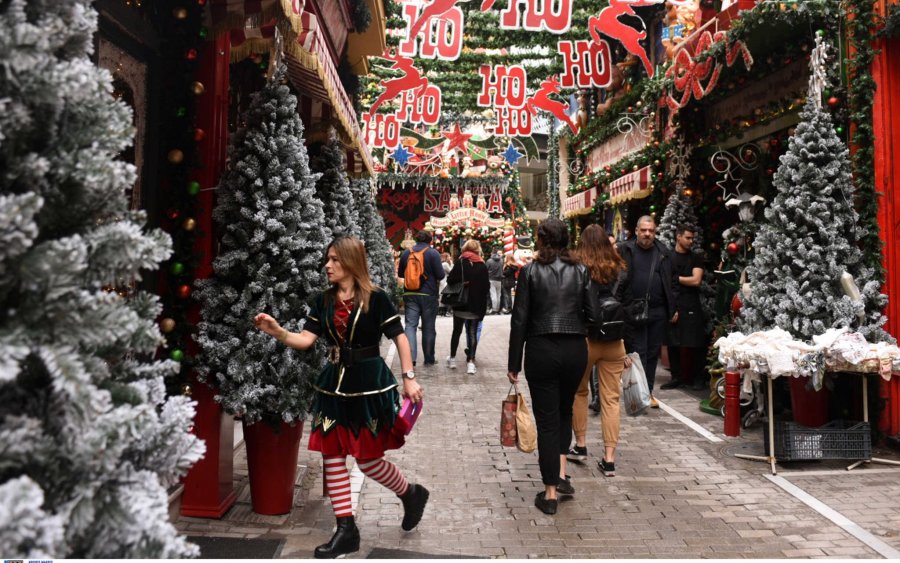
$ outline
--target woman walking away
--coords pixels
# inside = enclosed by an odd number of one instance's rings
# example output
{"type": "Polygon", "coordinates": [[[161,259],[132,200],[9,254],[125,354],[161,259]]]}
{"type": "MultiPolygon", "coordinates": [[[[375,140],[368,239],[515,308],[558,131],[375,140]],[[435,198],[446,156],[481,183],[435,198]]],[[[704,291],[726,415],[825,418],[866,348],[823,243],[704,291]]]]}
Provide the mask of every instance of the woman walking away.
{"type": "Polygon", "coordinates": [[[490,284],[487,268],[481,255],[481,246],[477,240],[469,240],[462,246],[462,254],[447,277],[448,284],[463,281],[468,290],[466,305],[453,308],[453,327],[450,346],[450,354],[447,358],[447,365],[451,370],[456,368],[456,354],[462,329],[466,328],[466,352],[467,374],[476,374],[475,360],[478,340],[478,327],[486,312],[490,284]]]}
{"type": "Polygon", "coordinates": [[[501,289],[501,312],[506,314],[511,311],[513,302],[512,295],[512,290],[516,284],[516,280],[519,268],[512,253],[508,253],[504,260],[503,277],[501,289]]]}
{"type": "Polygon", "coordinates": [[[535,506],[545,514],[555,514],[558,506],[557,494],[573,495],[575,491],[565,471],[567,453],[571,435],[573,400],[587,363],[586,328],[593,318],[592,302],[590,298],[590,277],[586,269],[569,254],[567,225],[558,219],[547,219],[538,228],[535,260],[521,269],[516,288],[516,297],[512,312],[508,367],[508,380],[516,384],[522,363],[524,345],[524,371],[529,386],[537,428],[539,461],[544,490],[536,495],[535,506]]]}
{"type": "Polygon", "coordinates": [[[312,409],[312,431],[309,442],[309,450],[322,452],[325,484],[337,521],[337,529],[330,541],[315,548],[315,558],[332,558],[359,550],[360,537],[351,508],[350,482],[345,456],[354,456],[361,471],[396,494],[404,507],[402,530],[412,530],[422,517],[429,493],[423,486],[409,483],[398,468],[383,458],[385,450],[400,448],[404,442],[403,433],[394,430],[401,395],[416,403],[422,399],[423,390],[415,380],[410,350],[399,316],[387,294],[370,281],[364,245],[356,238],[338,237],[327,247],[325,268],[331,287],[313,299],[302,333],[292,333],[283,328],[269,315],[260,312],[255,318],[256,327],[292,348],[307,351],[321,335],[330,347],[327,361],[314,386],[316,394],[312,409]],[[379,353],[379,344],[382,334],[394,340],[402,368],[402,387],[398,395],[398,383],[379,353]]]}
{"type": "MultiPolygon", "coordinates": [[[[620,324],[612,322],[605,326],[599,325],[590,329],[588,335],[588,357],[587,366],[575,397],[573,408],[573,428],[576,444],[569,452],[568,459],[584,461],[587,457],[585,437],[587,428],[588,388],[593,366],[597,364],[601,410],[601,424],[604,446],[604,454],[598,464],[604,475],[615,476],[615,453],[620,431],[620,383],[622,372],[630,363],[625,351],[623,336],[624,323],[620,324]]],[[[577,250],[580,261],[588,270],[592,279],[592,291],[597,315],[602,316],[602,303],[613,299],[622,304],[626,263],[615,250],[603,228],[598,225],[590,225],[582,233],[577,250]]]]}

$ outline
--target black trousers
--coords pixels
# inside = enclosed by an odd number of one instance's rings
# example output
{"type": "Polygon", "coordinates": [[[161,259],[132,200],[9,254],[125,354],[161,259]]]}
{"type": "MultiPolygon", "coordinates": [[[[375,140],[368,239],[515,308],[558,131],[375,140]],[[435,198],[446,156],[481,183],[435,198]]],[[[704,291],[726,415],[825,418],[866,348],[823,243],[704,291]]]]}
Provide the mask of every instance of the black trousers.
{"type": "Polygon", "coordinates": [[[527,338],[524,355],[524,373],[530,389],[532,408],[536,420],[539,463],[543,484],[554,485],[559,483],[560,462],[559,455],[567,453],[571,441],[573,402],[586,368],[588,354],[586,340],[583,335],[553,334],[527,338]]]}
{"type": "Polygon", "coordinates": [[[453,328],[451,336],[450,351],[450,356],[455,357],[457,352],[460,336],[464,327],[466,330],[467,362],[473,362],[475,359],[478,341],[477,334],[479,319],[465,319],[454,315],[453,320],[453,328]]]}
{"type": "Polygon", "coordinates": [[[651,308],[649,322],[641,326],[632,327],[634,342],[634,351],[638,353],[645,371],[648,385],[651,394],[654,388],[656,367],[657,367],[661,345],[664,343],[669,323],[666,310],[662,309],[651,308]]]}

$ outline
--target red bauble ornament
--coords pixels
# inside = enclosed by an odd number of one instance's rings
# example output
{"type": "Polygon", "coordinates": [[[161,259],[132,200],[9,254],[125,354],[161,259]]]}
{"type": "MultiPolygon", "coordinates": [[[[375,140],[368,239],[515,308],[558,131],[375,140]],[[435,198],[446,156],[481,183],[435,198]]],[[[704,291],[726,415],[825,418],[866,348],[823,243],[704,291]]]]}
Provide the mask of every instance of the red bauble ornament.
{"type": "Polygon", "coordinates": [[[199,142],[205,138],[205,132],[204,130],[199,128],[195,128],[193,137],[195,141],[199,142]]]}
{"type": "Polygon", "coordinates": [[[178,287],[177,290],[177,294],[179,298],[186,299],[190,296],[191,292],[190,286],[185,284],[178,287]]]}
{"type": "Polygon", "coordinates": [[[727,252],[732,256],[736,255],[739,249],[739,246],[734,242],[730,242],[726,247],[727,252]]]}
{"type": "Polygon", "coordinates": [[[192,61],[196,59],[198,54],[197,50],[192,48],[185,53],[185,58],[190,61],[192,61]]]}
{"type": "Polygon", "coordinates": [[[739,314],[742,307],[742,300],[740,296],[740,292],[737,292],[733,297],[731,303],[731,311],[734,316],[736,316],[739,314]]]}
{"type": "Polygon", "coordinates": [[[828,105],[833,108],[837,106],[840,102],[840,101],[837,97],[831,96],[827,101],[828,105]]]}
{"type": "Polygon", "coordinates": [[[175,208],[171,208],[166,211],[166,213],[167,217],[172,220],[174,220],[178,218],[180,214],[179,210],[175,208]]]}

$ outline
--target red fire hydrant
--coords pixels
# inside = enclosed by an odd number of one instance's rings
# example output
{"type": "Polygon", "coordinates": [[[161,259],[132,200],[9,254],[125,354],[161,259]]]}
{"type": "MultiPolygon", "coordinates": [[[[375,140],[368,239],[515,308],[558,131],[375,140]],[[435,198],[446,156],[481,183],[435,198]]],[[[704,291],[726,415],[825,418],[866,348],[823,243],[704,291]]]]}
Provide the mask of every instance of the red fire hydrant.
{"type": "Polygon", "coordinates": [[[740,396],[741,376],[739,372],[733,371],[726,371],[725,376],[725,401],[724,424],[724,432],[726,436],[740,436],[740,425],[741,421],[740,404],[740,396]]]}

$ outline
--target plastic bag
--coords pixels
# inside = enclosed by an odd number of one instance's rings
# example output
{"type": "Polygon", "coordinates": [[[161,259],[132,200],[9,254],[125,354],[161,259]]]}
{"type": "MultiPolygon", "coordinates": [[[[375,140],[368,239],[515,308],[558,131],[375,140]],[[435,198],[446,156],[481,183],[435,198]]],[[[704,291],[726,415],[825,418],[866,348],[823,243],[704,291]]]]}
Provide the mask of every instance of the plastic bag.
{"type": "Polygon", "coordinates": [[[622,392],[626,413],[631,416],[636,416],[644,413],[650,407],[650,393],[644,369],[639,356],[635,351],[627,355],[631,360],[631,367],[627,368],[623,371],[621,380],[622,392]]]}

